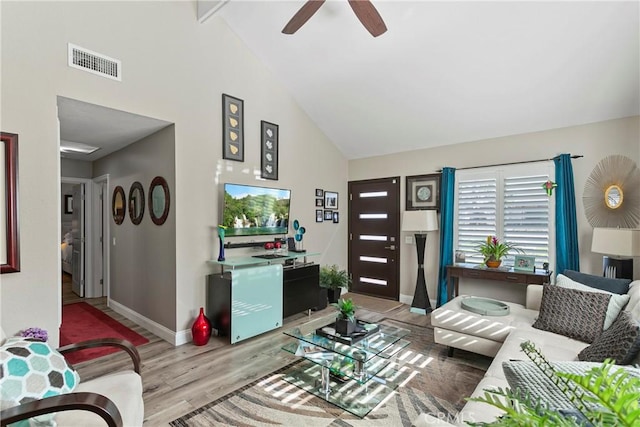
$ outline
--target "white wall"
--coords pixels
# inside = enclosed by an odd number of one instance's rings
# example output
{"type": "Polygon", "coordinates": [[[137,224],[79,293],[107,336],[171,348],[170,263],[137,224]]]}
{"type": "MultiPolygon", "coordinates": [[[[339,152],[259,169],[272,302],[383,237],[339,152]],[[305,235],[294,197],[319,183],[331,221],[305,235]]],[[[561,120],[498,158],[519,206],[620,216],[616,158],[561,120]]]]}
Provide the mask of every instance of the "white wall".
{"type": "MultiPolygon", "coordinates": [[[[581,271],[601,275],[602,256],[590,252],[592,229],[586,219],[582,203],[582,195],[587,177],[602,158],[614,154],[624,155],[638,162],[640,154],[640,116],[565,128],[485,140],[391,155],[349,161],[349,181],[396,175],[402,175],[401,193],[404,200],[405,176],[433,173],[445,166],[459,168],[549,158],[562,153],[578,154],[585,157],[573,161],[576,197],[581,271]]],[[[463,282],[459,291],[486,295],[519,302],[524,300],[524,287],[515,288],[489,282],[482,283],[463,282]]],[[[401,294],[412,296],[415,286],[415,278],[417,266],[415,246],[402,243],[401,276],[401,294]]],[[[425,261],[428,294],[433,301],[436,297],[437,267],[439,253],[439,233],[429,233],[425,261]]],[[[637,262],[634,272],[636,278],[640,278],[640,269],[637,262]]],[[[404,201],[400,209],[404,211],[404,201]]],[[[400,240],[404,243],[404,235],[400,240]]]]}
{"type": "Polygon", "coordinates": [[[92,162],[78,160],[65,158],[60,158],[61,170],[61,177],[85,178],[89,179],[93,177],[93,167],[92,162]]]}
{"type": "Polygon", "coordinates": [[[131,187],[134,182],[139,182],[143,186],[145,200],[143,217],[140,224],[134,225],[129,217],[128,203],[125,203],[125,217],[121,225],[116,225],[112,215],[108,218],[110,230],[110,300],[124,306],[138,314],[170,330],[175,332],[176,278],[176,221],[175,204],[171,202],[175,196],[175,137],[174,126],[169,126],[95,162],[93,168],[96,176],[109,175],[109,187],[106,199],[110,207],[115,186],[121,186],[128,201],[131,187]],[[149,206],[149,189],[151,182],[157,176],[161,176],[168,182],[170,209],[165,223],[159,226],[151,221],[149,206]]]}
{"type": "Polygon", "coordinates": [[[214,270],[207,262],[217,250],[213,229],[219,221],[218,192],[222,182],[255,182],[253,172],[260,167],[259,136],[260,119],[280,125],[280,180],[261,184],[292,189],[292,217],[299,219],[307,227],[306,248],[324,253],[316,261],[346,265],[346,221],[336,225],[315,223],[314,190],[322,188],[340,192],[341,217],[346,218],[347,161],[298,106],[284,88],[229,29],[221,19],[215,17],[202,24],[198,24],[194,2],[2,2],[1,37],[1,114],[2,130],[19,134],[21,273],[2,275],[0,320],[7,333],[11,334],[25,327],[36,326],[55,331],[60,324],[60,166],[56,99],[58,95],[164,120],[175,124],[175,158],[176,180],[172,195],[172,209],[176,223],[175,328],[179,331],[188,329],[205,299],[205,277],[214,270]],[[245,100],[245,163],[221,161],[221,93],[227,93],[245,100]],[[122,83],[106,79],[66,66],[68,42],[122,60],[122,83]]]}

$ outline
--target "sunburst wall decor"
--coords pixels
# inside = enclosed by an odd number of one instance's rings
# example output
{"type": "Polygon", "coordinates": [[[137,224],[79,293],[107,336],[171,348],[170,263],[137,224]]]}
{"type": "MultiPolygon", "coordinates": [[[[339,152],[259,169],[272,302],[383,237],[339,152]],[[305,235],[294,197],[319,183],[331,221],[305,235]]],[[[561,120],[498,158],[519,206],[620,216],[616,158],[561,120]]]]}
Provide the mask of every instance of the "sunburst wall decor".
{"type": "Polygon", "coordinates": [[[626,228],[634,228],[640,226],[640,171],[633,160],[621,155],[611,155],[601,160],[592,171],[586,182],[583,195],[583,203],[586,217],[592,227],[626,228]]]}

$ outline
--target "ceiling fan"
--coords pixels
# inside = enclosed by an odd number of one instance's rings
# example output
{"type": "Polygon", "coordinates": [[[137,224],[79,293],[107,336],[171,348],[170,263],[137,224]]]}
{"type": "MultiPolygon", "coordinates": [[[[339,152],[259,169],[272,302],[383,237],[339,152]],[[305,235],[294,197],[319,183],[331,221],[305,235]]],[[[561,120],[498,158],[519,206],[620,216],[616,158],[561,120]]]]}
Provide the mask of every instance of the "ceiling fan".
{"type": "MultiPolygon", "coordinates": [[[[347,0],[357,17],[366,29],[375,37],[380,35],[387,31],[386,25],[377,10],[369,0],[347,0]]],[[[326,0],[308,0],[289,21],[282,31],[285,34],[293,34],[303,26],[317,11],[323,4],[326,0]]]]}

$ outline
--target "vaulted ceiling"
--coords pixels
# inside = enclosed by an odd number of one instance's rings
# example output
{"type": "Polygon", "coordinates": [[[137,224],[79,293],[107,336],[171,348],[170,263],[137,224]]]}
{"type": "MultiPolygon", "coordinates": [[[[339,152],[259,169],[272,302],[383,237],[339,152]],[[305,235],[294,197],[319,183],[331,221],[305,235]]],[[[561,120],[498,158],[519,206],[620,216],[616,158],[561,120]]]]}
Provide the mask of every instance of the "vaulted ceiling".
{"type": "Polygon", "coordinates": [[[640,2],[579,2],[569,1],[545,2],[373,1],[389,30],[375,39],[364,29],[345,0],[327,1],[295,35],[284,35],[280,31],[305,1],[231,1],[216,12],[281,81],[311,118],[348,158],[358,158],[588,123],[640,114],[640,2]]]}

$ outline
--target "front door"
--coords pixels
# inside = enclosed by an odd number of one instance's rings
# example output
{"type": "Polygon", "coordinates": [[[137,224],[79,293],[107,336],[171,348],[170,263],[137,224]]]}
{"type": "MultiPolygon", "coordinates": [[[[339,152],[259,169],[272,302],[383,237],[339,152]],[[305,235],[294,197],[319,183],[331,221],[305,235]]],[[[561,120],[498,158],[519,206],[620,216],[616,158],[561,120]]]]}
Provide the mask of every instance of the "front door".
{"type": "Polygon", "coordinates": [[[395,300],[399,300],[399,244],[398,240],[400,224],[399,209],[400,177],[349,182],[349,269],[352,279],[352,291],[358,293],[395,300]]]}

